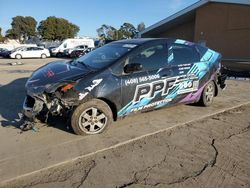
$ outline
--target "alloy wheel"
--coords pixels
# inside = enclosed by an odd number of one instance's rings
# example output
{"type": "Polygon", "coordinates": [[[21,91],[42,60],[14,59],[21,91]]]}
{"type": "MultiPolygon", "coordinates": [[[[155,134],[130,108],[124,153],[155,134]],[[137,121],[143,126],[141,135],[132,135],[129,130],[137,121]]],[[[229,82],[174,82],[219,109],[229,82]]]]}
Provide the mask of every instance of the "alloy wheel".
{"type": "Polygon", "coordinates": [[[88,134],[96,134],[102,131],[105,127],[107,123],[107,116],[100,110],[94,107],[92,107],[87,109],[80,115],[79,122],[79,126],[81,130],[88,134]]]}
{"type": "Polygon", "coordinates": [[[210,85],[207,85],[205,92],[205,96],[206,100],[208,103],[212,102],[212,101],[214,97],[214,88],[213,84],[208,84],[210,85]]]}

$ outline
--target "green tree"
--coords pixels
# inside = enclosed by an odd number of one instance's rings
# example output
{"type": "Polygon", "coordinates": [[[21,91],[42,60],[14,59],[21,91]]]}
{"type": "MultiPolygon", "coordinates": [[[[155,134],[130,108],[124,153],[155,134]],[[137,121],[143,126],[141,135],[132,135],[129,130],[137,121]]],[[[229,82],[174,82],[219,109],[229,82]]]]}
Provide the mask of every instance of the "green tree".
{"type": "Polygon", "coordinates": [[[127,39],[132,38],[136,35],[137,31],[135,27],[134,28],[133,24],[129,23],[123,23],[125,24],[121,25],[120,29],[119,29],[122,34],[123,34],[123,38],[127,39]]]}
{"type": "Polygon", "coordinates": [[[22,16],[17,16],[12,18],[12,22],[11,24],[12,28],[6,31],[7,35],[6,36],[10,38],[20,39],[24,39],[30,36],[35,36],[36,34],[36,27],[37,23],[35,19],[33,17],[29,16],[26,17],[22,16]]]}
{"type": "Polygon", "coordinates": [[[138,32],[140,32],[145,29],[145,25],[142,21],[140,24],[139,23],[136,29],[133,25],[134,24],[129,23],[125,23],[122,25],[121,25],[119,29],[117,29],[109,25],[104,24],[99,28],[96,30],[98,35],[101,39],[110,40],[114,40],[127,39],[136,37],[138,32]]]}
{"type": "Polygon", "coordinates": [[[120,31],[113,27],[109,25],[104,24],[99,28],[97,30],[98,36],[103,39],[110,40],[118,40],[122,38],[122,35],[120,31]]]}
{"type": "Polygon", "coordinates": [[[4,41],[3,40],[2,33],[2,28],[0,26],[0,42],[4,41]]]}
{"type": "Polygon", "coordinates": [[[2,28],[0,26],[0,37],[2,37],[2,28]]]}
{"type": "Polygon", "coordinates": [[[138,24],[137,29],[138,32],[143,32],[141,31],[145,30],[145,26],[144,22],[140,22],[142,23],[138,24]]]}
{"type": "Polygon", "coordinates": [[[38,28],[38,32],[42,37],[43,38],[49,40],[62,40],[68,38],[72,38],[76,36],[79,31],[80,30],[78,26],[72,23],[71,23],[67,20],[62,18],[58,18],[53,16],[49,16],[51,17],[47,17],[47,19],[40,22],[38,28]]]}

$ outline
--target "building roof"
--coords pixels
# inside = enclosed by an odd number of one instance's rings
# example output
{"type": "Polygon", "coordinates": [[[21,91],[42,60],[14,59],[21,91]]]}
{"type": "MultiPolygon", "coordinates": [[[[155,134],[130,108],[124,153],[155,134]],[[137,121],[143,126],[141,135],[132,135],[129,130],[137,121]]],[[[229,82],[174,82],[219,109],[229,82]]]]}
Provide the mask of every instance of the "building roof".
{"type": "Polygon", "coordinates": [[[148,32],[155,30],[160,30],[161,27],[168,28],[174,25],[181,23],[185,20],[187,20],[193,18],[195,14],[195,10],[200,7],[206,4],[211,2],[220,3],[240,4],[245,5],[250,5],[250,0],[201,0],[172,15],[150,26],[145,29],[144,31],[140,32],[140,36],[148,32]]]}

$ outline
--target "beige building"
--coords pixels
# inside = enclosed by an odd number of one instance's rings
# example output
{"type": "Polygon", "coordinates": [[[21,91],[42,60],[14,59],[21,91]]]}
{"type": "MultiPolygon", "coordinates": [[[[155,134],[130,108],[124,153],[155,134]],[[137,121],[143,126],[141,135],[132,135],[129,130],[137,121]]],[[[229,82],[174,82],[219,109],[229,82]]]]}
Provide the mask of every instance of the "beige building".
{"type": "Polygon", "coordinates": [[[195,42],[199,42],[221,53],[224,59],[233,60],[250,60],[250,0],[202,0],[169,17],[147,28],[141,33],[141,37],[169,37],[180,38],[195,42]]]}

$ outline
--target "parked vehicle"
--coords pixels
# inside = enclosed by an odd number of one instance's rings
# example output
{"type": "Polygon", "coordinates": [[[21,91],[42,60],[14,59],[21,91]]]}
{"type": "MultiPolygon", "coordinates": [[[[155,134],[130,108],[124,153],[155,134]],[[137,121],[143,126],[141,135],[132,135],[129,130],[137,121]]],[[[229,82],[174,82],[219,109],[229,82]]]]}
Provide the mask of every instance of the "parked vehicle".
{"type": "Polygon", "coordinates": [[[78,58],[90,52],[91,51],[93,50],[89,48],[86,49],[77,49],[71,52],[70,57],[73,58],[78,58]]]}
{"type": "Polygon", "coordinates": [[[47,48],[49,50],[50,54],[51,56],[52,54],[52,49],[59,47],[57,46],[51,46],[47,48]]]}
{"type": "Polygon", "coordinates": [[[25,47],[37,47],[37,45],[35,44],[21,44],[17,42],[14,40],[11,40],[12,42],[8,42],[7,44],[3,43],[0,43],[0,48],[4,48],[10,51],[16,49],[14,48],[25,47]],[[14,41],[16,42],[14,42],[12,41],[14,41]]]}
{"type": "Polygon", "coordinates": [[[72,51],[71,55],[70,53],[70,58],[78,58],[86,54],[85,50],[75,50],[73,51],[72,51]]]}
{"type": "Polygon", "coordinates": [[[5,48],[0,48],[0,56],[5,57],[6,57],[7,52],[9,52],[9,50],[5,48]]]}
{"type": "Polygon", "coordinates": [[[104,131],[111,122],[118,119],[134,113],[148,111],[166,106],[171,106],[176,104],[199,103],[204,106],[211,105],[220,88],[224,88],[225,85],[220,72],[220,67],[221,55],[215,51],[187,41],[176,39],[132,39],[113,42],[97,49],[77,59],[67,62],[61,61],[50,63],[42,67],[33,73],[26,83],[27,95],[25,99],[23,108],[25,117],[32,120],[40,114],[45,112],[55,116],[57,115],[70,114],[71,121],[71,125],[75,133],[80,135],[91,134],[96,134],[104,131]]]}
{"type": "Polygon", "coordinates": [[[64,53],[66,56],[70,56],[72,52],[76,50],[80,50],[84,51],[88,49],[88,46],[86,45],[78,45],[80,46],[76,46],[76,47],[65,50],[64,49],[64,53]]]}
{"type": "Polygon", "coordinates": [[[24,58],[46,58],[50,56],[49,50],[44,48],[36,47],[21,47],[17,48],[11,51],[10,57],[13,58],[19,59],[24,58]]]}
{"type": "Polygon", "coordinates": [[[56,48],[51,49],[51,52],[53,56],[59,56],[59,57],[64,55],[64,51],[70,49],[74,48],[78,46],[83,45],[88,46],[88,48],[92,48],[96,47],[94,45],[94,40],[89,38],[84,38],[82,39],[67,39],[63,41],[61,45],[56,48]]]}
{"type": "Polygon", "coordinates": [[[6,48],[0,48],[0,53],[4,51],[8,51],[7,50],[6,48]]]}

